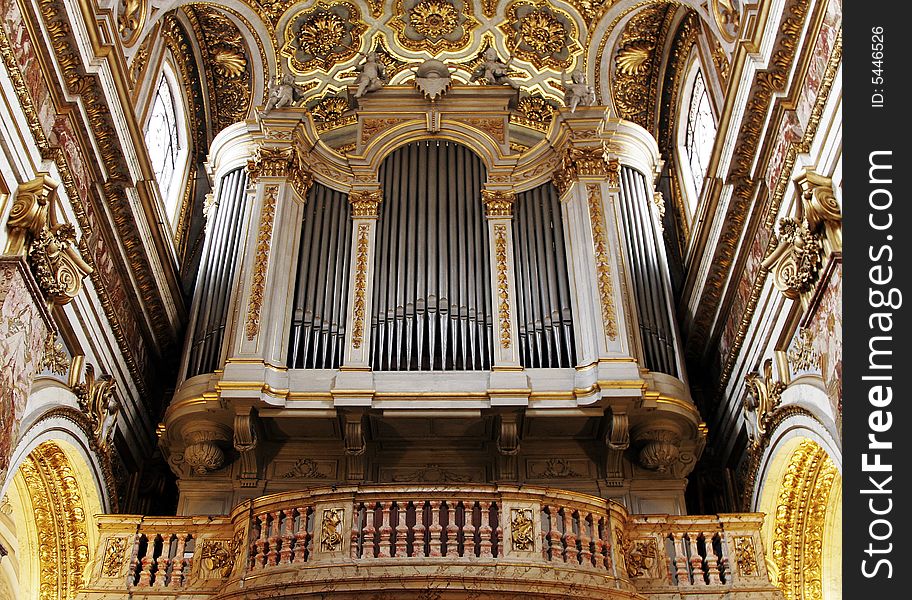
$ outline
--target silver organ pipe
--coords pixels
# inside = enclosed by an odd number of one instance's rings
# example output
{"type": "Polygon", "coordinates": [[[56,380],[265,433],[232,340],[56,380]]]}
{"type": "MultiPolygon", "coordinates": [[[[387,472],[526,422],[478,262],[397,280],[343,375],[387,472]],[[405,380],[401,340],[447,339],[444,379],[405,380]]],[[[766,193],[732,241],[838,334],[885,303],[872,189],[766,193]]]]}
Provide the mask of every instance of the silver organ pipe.
{"type": "Polygon", "coordinates": [[[309,191],[304,213],[299,254],[298,258],[288,362],[290,368],[327,369],[341,367],[344,345],[352,226],[348,196],[315,182],[309,191]]]}
{"type": "Polygon", "coordinates": [[[465,147],[454,143],[432,141],[411,143],[395,151],[382,164],[379,175],[384,197],[377,226],[373,308],[371,318],[372,337],[371,360],[373,370],[485,370],[491,368],[493,353],[493,323],[489,285],[488,238],[480,192],[486,175],[482,160],[465,147]]]}
{"type": "Polygon", "coordinates": [[[242,230],[246,221],[250,203],[246,200],[247,172],[242,167],[223,175],[220,183],[213,217],[214,221],[205,242],[195,294],[199,297],[195,322],[188,360],[187,377],[213,372],[218,369],[227,318],[229,298],[236,271],[242,230]]]}
{"type": "Polygon", "coordinates": [[[565,245],[559,200],[555,189],[550,182],[531,190],[517,194],[514,210],[514,251],[517,294],[517,321],[521,364],[528,368],[550,368],[575,366],[576,361],[565,245]]]}
{"type": "Polygon", "coordinates": [[[671,297],[659,257],[659,246],[662,242],[661,235],[657,228],[655,219],[651,213],[652,194],[645,176],[633,168],[622,166],[620,177],[621,188],[620,195],[621,218],[626,236],[626,253],[628,257],[639,319],[639,326],[644,352],[645,365],[647,369],[677,376],[673,328],[669,313],[671,297]]]}

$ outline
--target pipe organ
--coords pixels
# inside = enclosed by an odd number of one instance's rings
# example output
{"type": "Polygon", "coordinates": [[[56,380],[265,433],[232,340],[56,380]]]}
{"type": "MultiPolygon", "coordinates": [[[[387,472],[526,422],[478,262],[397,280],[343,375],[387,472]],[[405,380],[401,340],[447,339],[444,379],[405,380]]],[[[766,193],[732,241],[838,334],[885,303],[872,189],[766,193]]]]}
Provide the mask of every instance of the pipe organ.
{"type": "Polygon", "coordinates": [[[653,194],[643,174],[629,166],[622,166],[620,173],[620,199],[621,217],[626,239],[626,254],[629,258],[639,323],[640,336],[644,349],[644,365],[649,369],[671,375],[677,375],[675,339],[670,313],[671,297],[666,266],[662,260],[662,238],[651,208],[653,194]]]}
{"type": "Polygon", "coordinates": [[[379,176],[384,195],[378,222],[373,311],[371,318],[372,341],[371,364],[376,371],[443,370],[482,370],[491,368],[493,344],[488,239],[480,191],[486,175],[481,159],[464,146],[446,141],[424,141],[411,143],[394,151],[381,165],[379,176]]]}
{"type": "Polygon", "coordinates": [[[683,512],[684,479],[702,448],[706,432],[684,382],[664,250],[653,200],[653,180],[661,165],[655,140],[637,125],[609,117],[601,106],[558,111],[548,133],[520,132],[509,117],[516,92],[507,86],[455,86],[432,104],[409,86],[390,86],[358,99],[356,118],[334,130],[319,129],[303,107],[288,107],[225,129],[213,143],[211,162],[217,205],[210,219],[192,311],[192,340],[185,353],[185,375],[165,416],[162,445],[181,480],[181,511],[217,514],[259,490],[292,490],[322,482],[511,482],[553,486],[617,498],[639,512],[683,512]],[[211,478],[221,478],[220,492],[213,497],[211,478]]]}
{"type": "Polygon", "coordinates": [[[559,199],[554,187],[550,182],[517,195],[514,211],[514,249],[517,292],[517,317],[521,364],[527,368],[572,367],[576,365],[570,293],[567,269],[566,251],[559,199]]]}
{"type": "Polygon", "coordinates": [[[246,199],[248,177],[244,168],[238,168],[223,176],[216,195],[211,227],[207,231],[207,240],[194,295],[194,323],[187,364],[187,377],[212,372],[219,367],[228,315],[228,307],[237,265],[237,258],[249,212],[250,206],[246,199]]]}
{"type": "Polygon", "coordinates": [[[346,326],[345,319],[348,283],[350,275],[351,213],[347,195],[317,183],[310,188],[304,208],[296,275],[292,325],[288,363],[289,368],[329,369],[341,367],[346,326]]]}

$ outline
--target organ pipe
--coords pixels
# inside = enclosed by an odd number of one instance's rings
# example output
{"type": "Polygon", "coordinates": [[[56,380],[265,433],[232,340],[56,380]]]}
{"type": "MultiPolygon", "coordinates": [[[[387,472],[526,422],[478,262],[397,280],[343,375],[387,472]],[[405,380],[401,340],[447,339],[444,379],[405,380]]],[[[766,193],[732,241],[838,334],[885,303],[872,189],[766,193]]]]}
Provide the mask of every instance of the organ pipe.
{"type": "Polygon", "coordinates": [[[188,359],[187,377],[215,371],[219,365],[227,318],[229,298],[236,271],[242,230],[246,222],[250,203],[246,200],[247,174],[243,167],[228,173],[222,177],[218,191],[213,217],[214,222],[205,242],[197,286],[195,293],[199,299],[197,306],[196,319],[188,359]]]}
{"type": "Polygon", "coordinates": [[[487,175],[482,160],[462,145],[435,141],[408,144],[392,153],[382,164],[379,175],[384,197],[377,226],[373,308],[371,318],[371,362],[374,370],[483,370],[491,368],[493,357],[493,323],[489,285],[488,240],[480,189],[487,175]]]}
{"type": "Polygon", "coordinates": [[[671,375],[677,376],[673,328],[669,312],[671,299],[666,277],[660,261],[661,236],[651,213],[652,193],[645,177],[639,171],[622,165],[620,176],[620,209],[626,241],[626,253],[628,257],[639,319],[639,326],[646,368],[671,375]]]}
{"type": "Polygon", "coordinates": [[[517,320],[521,365],[528,368],[573,367],[576,362],[568,275],[565,245],[559,200],[555,189],[550,182],[535,189],[518,194],[514,206],[514,252],[517,293],[517,320]]]}
{"type": "Polygon", "coordinates": [[[350,252],[352,233],[348,196],[315,182],[311,188],[305,205],[299,254],[298,259],[288,363],[290,368],[331,369],[341,366],[345,337],[347,299],[350,268],[350,252]]]}

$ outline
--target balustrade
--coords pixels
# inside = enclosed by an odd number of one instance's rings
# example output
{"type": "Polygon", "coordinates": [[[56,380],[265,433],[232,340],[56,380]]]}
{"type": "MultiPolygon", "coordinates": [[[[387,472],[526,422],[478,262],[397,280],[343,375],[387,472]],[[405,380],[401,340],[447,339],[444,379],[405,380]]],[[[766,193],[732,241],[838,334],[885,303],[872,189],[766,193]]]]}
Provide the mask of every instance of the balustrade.
{"type": "Polygon", "coordinates": [[[305,594],[314,581],[347,581],[364,589],[382,589],[384,577],[415,577],[417,581],[468,579],[478,589],[498,590],[503,580],[520,587],[528,577],[559,592],[571,581],[586,593],[579,597],[599,597],[598,590],[613,589],[609,598],[649,598],[652,594],[685,593],[691,598],[781,598],[767,578],[759,535],[761,515],[686,516],[630,515],[617,503],[576,493],[527,486],[399,487],[377,485],[328,488],[268,496],[240,504],[229,516],[148,518],[107,515],[100,517],[100,559],[82,596],[100,598],[126,585],[132,595],[152,594],[169,597],[237,597],[266,585],[276,596],[305,594]]]}

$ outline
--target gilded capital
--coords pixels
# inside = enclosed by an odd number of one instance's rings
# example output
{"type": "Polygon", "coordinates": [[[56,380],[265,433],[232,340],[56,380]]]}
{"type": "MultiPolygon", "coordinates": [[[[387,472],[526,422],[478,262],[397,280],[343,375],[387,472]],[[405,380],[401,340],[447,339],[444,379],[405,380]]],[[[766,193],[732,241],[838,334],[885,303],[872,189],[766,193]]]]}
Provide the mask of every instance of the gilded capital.
{"type": "Polygon", "coordinates": [[[585,178],[598,178],[603,179],[608,178],[611,183],[608,161],[606,161],[604,146],[596,146],[578,147],[570,146],[565,151],[562,158],[560,167],[553,173],[552,180],[559,193],[563,194],[575,182],[585,178]]]}
{"type": "Polygon", "coordinates": [[[59,184],[46,173],[39,173],[35,179],[20,185],[16,191],[14,203],[8,220],[9,238],[5,254],[26,255],[33,274],[48,300],[59,305],[66,304],[80,292],[82,285],[82,279],[93,271],[92,267],[84,261],[77,248],[75,228],[69,223],[58,221],[56,210],[56,191],[59,184]]]}
{"type": "Polygon", "coordinates": [[[379,205],[383,199],[383,193],[381,189],[375,190],[355,190],[350,193],[349,197],[349,201],[351,205],[353,217],[377,217],[379,214],[379,205]]]}
{"type": "Polygon", "coordinates": [[[487,217],[511,217],[513,212],[513,205],[515,201],[515,193],[510,190],[490,190],[486,189],[482,191],[482,197],[486,210],[487,217]]]}
{"type": "Polygon", "coordinates": [[[821,175],[808,168],[794,180],[801,203],[803,217],[809,230],[823,237],[827,251],[842,251],[841,210],[835,196],[831,179],[821,175]]]}
{"type": "Polygon", "coordinates": [[[789,218],[780,220],[778,245],[761,263],[763,267],[771,270],[775,287],[789,299],[799,299],[812,292],[817,281],[822,262],[821,258],[823,246],[819,235],[809,229],[807,222],[789,218]]]}

